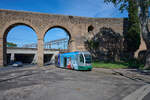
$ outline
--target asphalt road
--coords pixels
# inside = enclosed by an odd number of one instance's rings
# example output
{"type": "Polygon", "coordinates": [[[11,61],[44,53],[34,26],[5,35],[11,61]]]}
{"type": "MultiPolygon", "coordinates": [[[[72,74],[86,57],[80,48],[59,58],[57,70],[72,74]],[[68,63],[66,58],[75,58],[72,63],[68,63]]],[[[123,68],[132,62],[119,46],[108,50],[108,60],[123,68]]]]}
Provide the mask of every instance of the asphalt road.
{"type": "MultiPolygon", "coordinates": [[[[140,88],[146,85],[146,83],[141,81],[136,81],[126,77],[117,74],[102,72],[104,71],[96,71],[96,68],[92,71],[76,71],[65,69],[57,68],[53,66],[38,68],[40,67],[27,67],[15,69],[0,70],[0,100],[121,100],[127,96],[131,94],[140,88]]],[[[142,99],[145,100],[149,100],[147,99],[142,99]]],[[[145,98],[147,98],[146,95],[145,98]]]]}
{"type": "Polygon", "coordinates": [[[142,100],[150,100],[150,92],[145,96],[144,97],[142,100]]]}

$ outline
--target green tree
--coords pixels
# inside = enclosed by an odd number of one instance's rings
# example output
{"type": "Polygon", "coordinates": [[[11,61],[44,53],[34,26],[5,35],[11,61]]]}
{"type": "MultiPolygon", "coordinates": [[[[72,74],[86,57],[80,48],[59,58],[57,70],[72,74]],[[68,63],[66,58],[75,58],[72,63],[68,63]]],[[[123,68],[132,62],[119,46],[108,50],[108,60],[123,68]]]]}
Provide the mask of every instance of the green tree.
{"type": "Polygon", "coordinates": [[[125,32],[125,39],[127,46],[126,48],[128,53],[130,54],[130,58],[133,58],[134,54],[135,51],[139,48],[140,44],[140,25],[138,17],[138,9],[135,1],[131,0],[128,1],[129,5],[127,9],[128,11],[128,30],[126,34],[125,32]]]}
{"type": "Polygon", "coordinates": [[[17,44],[11,42],[7,42],[7,47],[17,47],[17,44]]]}
{"type": "MultiPolygon", "coordinates": [[[[145,42],[147,47],[146,60],[145,68],[150,68],[150,33],[148,27],[148,22],[149,18],[148,14],[149,12],[150,0],[103,0],[108,3],[110,2],[114,4],[115,6],[120,5],[120,11],[124,11],[125,9],[128,10],[130,3],[129,1],[134,1],[138,10],[139,18],[138,16],[140,23],[140,25],[142,36],[145,42]]],[[[128,12],[129,14],[129,11],[128,12]]]]}
{"type": "Polygon", "coordinates": [[[149,16],[149,12],[150,0],[137,0],[138,4],[139,12],[139,16],[141,27],[141,31],[144,42],[145,40],[146,46],[147,48],[146,59],[145,69],[150,69],[150,32],[148,26],[149,16]]]}

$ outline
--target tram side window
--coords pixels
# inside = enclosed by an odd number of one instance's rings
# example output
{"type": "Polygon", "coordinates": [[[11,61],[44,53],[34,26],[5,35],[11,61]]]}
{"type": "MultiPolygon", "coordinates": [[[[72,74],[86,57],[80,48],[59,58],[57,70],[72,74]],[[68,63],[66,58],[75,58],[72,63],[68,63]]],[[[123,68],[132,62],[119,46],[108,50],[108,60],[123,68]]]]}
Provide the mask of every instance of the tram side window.
{"type": "Polygon", "coordinates": [[[80,55],[80,62],[84,63],[84,60],[83,55],[80,55]]]}

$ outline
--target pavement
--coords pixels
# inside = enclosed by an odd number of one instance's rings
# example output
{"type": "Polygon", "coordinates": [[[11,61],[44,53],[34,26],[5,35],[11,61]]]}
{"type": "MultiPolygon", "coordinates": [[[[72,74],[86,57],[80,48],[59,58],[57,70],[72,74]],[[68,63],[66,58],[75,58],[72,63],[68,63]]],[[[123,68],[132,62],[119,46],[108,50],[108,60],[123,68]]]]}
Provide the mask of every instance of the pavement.
{"type": "Polygon", "coordinates": [[[65,69],[58,68],[54,66],[41,67],[33,66],[29,66],[31,67],[11,68],[0,68],[0,100],[149,100],[150,94],[150,84],[149,86],[150,81],[149,77],[150,75],[146,73],[141,73],[140,71],[133,69],[111,69],[95,68],[91,71],[77,71],[65,69]]]}

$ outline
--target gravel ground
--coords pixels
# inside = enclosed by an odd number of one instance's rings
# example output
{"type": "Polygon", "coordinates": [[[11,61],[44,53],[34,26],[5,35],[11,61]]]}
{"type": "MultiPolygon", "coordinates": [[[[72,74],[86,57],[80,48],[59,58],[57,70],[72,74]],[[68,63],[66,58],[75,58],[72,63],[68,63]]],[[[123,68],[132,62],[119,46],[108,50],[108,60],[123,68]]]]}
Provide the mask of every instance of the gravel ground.
{"type": "Polygon", "coordinates": [[[0,100],[121,100],[144,85],[148,84],[149,80],[148,82],[149,75],[145,75],[141,74],[140,75],[138,71],[132,71],[128,69],[119,69],[115,70],[107,69],[100,68],[100,69],[95,68],[91,71],[77,71],[65,69],[57,68],[55,66],[39,67],[33,66],[35,67],[27,67],[12,69],[12,68],[5,70],[1,70],[0,68],[0,100]],[[143,78],[144,77],[143,81],[141,78],[143,78]]]}

